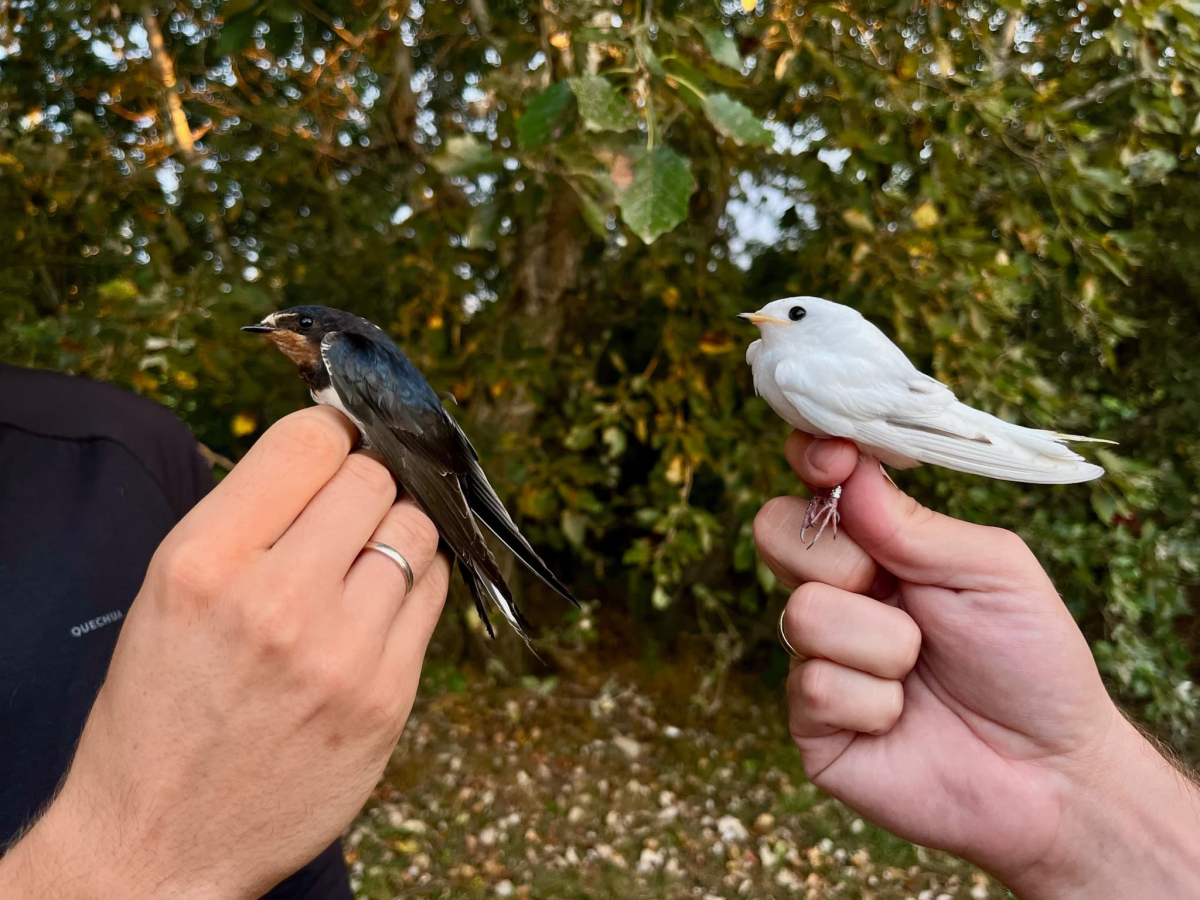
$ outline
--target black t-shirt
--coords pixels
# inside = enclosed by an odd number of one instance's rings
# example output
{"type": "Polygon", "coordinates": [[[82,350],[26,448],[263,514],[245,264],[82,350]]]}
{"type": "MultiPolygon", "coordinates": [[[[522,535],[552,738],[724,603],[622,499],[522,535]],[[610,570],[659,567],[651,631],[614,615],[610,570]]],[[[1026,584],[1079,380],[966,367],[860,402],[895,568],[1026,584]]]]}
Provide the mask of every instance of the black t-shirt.
{"type": "MultiPolygon", "coordinates": [[[[66,771],[85,720],[104,677],[123,619],[141,584],[154,549],[173,526],[212,486],[211,474],[188,431],[167,409],[98,382],[0,364],[0,848],[47,805],[66,771]]],[[[350,900],[352,896],[338,843],[266,895],[273,900],[350,900]]]]}

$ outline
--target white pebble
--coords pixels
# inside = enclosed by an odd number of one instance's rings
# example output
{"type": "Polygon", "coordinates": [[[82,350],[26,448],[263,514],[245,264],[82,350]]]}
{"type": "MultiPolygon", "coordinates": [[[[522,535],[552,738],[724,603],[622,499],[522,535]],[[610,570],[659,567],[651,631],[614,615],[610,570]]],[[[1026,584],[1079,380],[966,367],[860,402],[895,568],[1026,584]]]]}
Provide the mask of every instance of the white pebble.
{"type": "Polygon", "coordinates": [[[749,833],[745,826],[736,816],[727,815],[720,818],[717,823],[718,832],[724,841],[738,843],[743,842],[749,839],[749,833]]]}
{"type": "Polygon", "coordinates": [[[661,851],[644,848],[641,853],[637,865],[637,871],[644,874],[654,872],[658,870],[662,867],[664,861],[664,857],[661,851]]]}
{"type": "Polygon", "coordinates": [[[633,739],[622,735],[619,735],[613,738],[613,743],[628,759],[635,760],[641,756],[643,751],[640,743],[633,739]]]}
{"type": "Polygon", "coordinates": [[[781,869],[776,876],[776,882],[779,886],[791,891],[798,891],[802,888],[802,883],[796,875],[788,869],[781,869]]]}

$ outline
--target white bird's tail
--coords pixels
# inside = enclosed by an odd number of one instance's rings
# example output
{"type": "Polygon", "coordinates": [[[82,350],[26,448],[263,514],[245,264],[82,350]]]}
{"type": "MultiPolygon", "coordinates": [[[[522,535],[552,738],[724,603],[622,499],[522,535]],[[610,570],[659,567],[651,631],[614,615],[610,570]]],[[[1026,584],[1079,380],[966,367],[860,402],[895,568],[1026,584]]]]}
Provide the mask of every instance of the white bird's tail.
{"type": "Polygon", "coordinates": [[[1065,445],[1069,441],[1113,444],[1113,441],[1028,428],[1009,423],[961,403],[957,403],[930,420],[888,421],[888,427],[904,430],[904,453],[921,462],[1001,480],[1048,484],[1064,484],[1090,481],[1104,474],[1104,468],[1089,462],[1065,445]]]}

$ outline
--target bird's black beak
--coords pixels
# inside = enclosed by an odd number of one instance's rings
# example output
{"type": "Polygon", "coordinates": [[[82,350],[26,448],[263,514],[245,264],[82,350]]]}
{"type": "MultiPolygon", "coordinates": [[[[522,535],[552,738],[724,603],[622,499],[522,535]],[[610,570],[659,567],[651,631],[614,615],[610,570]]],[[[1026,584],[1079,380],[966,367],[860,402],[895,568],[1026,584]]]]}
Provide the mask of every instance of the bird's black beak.
{"type": "Polygon", "coordinates": [[[259,324],[242,326],[241,330],[245,332],[260,334],[264,334],[272,332],[274,329],[270,326],[259,324]]]}

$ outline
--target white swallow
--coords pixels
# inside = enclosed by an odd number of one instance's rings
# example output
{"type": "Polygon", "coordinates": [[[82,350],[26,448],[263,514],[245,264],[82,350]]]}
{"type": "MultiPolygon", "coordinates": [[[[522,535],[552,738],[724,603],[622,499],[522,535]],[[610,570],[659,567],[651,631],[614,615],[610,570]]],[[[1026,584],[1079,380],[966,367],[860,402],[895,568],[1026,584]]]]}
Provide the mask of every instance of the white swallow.
{"type": "MultiPolygon", "coordinates": [[[[749,345],[746,360],[752,368],[755,388],[777,414],[794,427],[816,436],[846,438],[856,443],[863,454],[900,469],[926,463],[1001,480],[1053,484],[1085,482],[1099,477],[1105,472],[1067,447],[1067,441],[1114,442],[1015,425],[961,403],[947,386],[920,372],[891,340],[853,308],[815,297],[795,297],[772,301],[757,312],[740,316],[759,327],[761,337],[749,345]]],[[[832,522],[835,536],[840,485],[812,502],[802,530],[819,524],[818,536],[832,522]]]]}

